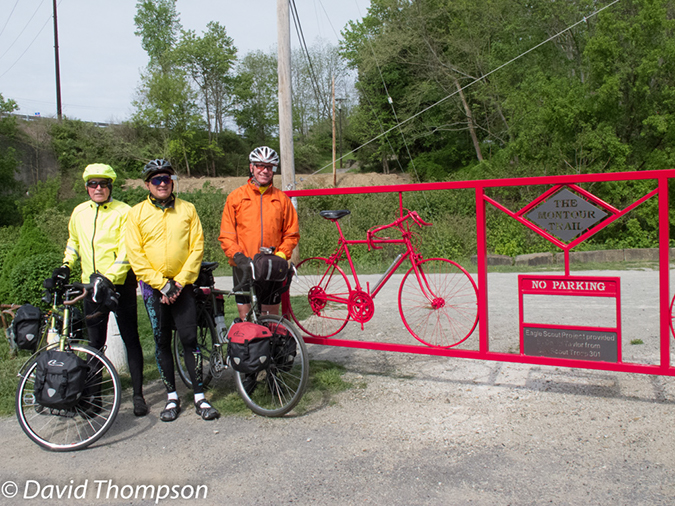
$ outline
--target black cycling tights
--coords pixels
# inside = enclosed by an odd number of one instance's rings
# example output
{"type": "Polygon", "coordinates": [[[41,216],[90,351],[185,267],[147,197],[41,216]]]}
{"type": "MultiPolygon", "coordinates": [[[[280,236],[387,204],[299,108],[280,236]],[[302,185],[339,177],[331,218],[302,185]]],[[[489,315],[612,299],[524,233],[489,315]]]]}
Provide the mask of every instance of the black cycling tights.
{"type": "Polygon", "coordinates": [[[176,329],[180,337],[184,352],[185,363],[192,381],[194,393],[203,393],[202,364],[202,355],[197,343],[196,307],[192,284],[184,287],[179,296],[174,303],[169,305],[160,303],[161,297],[159,290],[144,290],[144,298],[146,309],[152,325],[156,348],[156,358],[160,376],[168,392],[176,391],[174,361],[172,347],[172,330],[176,329]]]}
{"type": "MultiPolygon", "coordinates": [[[[142,395],[143,375],[143,353],[139,338],[137,326],[137,309],[136,278],[133,272],[129,270],[124,285],[115,285],[115,289],[119,294],[119,301],[116,313],[118,327],[127,352],[127,358],[133,389],[133,395],[142,395]]],[[[85,315],[90,315],[100,312],[95,318],[85,320],[87,325],[89,344],[93,347],[100,350],[106,345],[109,312],[105,307],[90,300],[85,300],[84,305],[85,315]]]]}

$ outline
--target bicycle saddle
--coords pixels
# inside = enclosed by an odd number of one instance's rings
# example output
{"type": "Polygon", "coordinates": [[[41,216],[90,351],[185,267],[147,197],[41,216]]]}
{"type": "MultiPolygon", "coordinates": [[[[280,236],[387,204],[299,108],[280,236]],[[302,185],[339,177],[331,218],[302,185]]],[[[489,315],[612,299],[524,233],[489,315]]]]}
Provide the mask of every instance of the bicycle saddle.
{"type": "Polygon", "coordinates": [[[212,271],[219,266],[219,262],[202,262],[201,265],[201,269],[207,271],[212,271]]]}
{"type": "Polygon", "coordinates": [[[344,210],[328,210],[320,211],[319,215],[326,219],[332,220],[336,220],[341,218],[352,213],[350,210],[342,209],[344,210]]]}

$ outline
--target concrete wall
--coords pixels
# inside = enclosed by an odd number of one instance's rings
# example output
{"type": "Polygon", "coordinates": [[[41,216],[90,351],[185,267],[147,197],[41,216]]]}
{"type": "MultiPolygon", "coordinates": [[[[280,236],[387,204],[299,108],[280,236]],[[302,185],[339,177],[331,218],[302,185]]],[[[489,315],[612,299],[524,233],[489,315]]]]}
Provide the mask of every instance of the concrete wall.
{"type": "MultiPolygon", "coordinates": [[[[658,262],[658,248],[643,248],[641,249],[603,250],[572,252],[570,254],[570,263],[581,263],[632,262],[647,261],[658,262]]],[[[564,264],[564,252],[554,254],[546,252],[544,253],[536,253],[521,255],[514,257],[503,255],[487,255],[487,264],[492,266],[497,265],[510,265],[531,266],[555,264],[564,264]]],[[[675,259],[675,248],[670,248],[670,259],[675,259]]],[[[472,264],[477,264],[477,255],[471,257],[472,264]]]]}

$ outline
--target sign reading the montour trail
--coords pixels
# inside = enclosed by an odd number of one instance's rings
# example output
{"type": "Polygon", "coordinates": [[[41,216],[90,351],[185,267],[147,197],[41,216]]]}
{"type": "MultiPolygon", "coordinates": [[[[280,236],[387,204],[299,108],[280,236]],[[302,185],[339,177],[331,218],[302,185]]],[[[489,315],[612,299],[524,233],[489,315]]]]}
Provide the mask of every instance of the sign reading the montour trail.
{"type": "Polygon", "coordinates": [[[528,214],[527,218],[534,222],[540,227],[564,241],[568,241],[579,235],[584,231],[607,216],[605,212],[566,188],[558,192],[528,214]]]}
{"type": "MultiPolygon", "coordinates": [[[[616,362],[620,360],[619,354],[621,333],[620,326],[620,277],[561,276],[555,275],[519,275],[519,284],[521,350],[524,355],[596,361],[616,362]],[[616,327],[602,327],[588,326],[581,322],[576,325],[553,325],[530,322],[524,322],[524,295],[553,295],[579,297],[606,297],[615,299],[616,327]]],[[[537,313],[535,307],[533,313],[537,313]]]]}

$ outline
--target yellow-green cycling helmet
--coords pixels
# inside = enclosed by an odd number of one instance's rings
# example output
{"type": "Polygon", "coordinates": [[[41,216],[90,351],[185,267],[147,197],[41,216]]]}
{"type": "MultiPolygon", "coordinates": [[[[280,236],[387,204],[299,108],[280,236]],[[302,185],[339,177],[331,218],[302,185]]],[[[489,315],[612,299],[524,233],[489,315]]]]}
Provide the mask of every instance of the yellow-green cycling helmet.
{"type": "Polygon", "coordinates": [[[114,183],[116,179],[116,174],[112,167],[106,164],[97,163],[91,164],[86,167],[83,173],[83,178],[85,183],[94,178],[105,178],[109,179],[114,183]]]}

